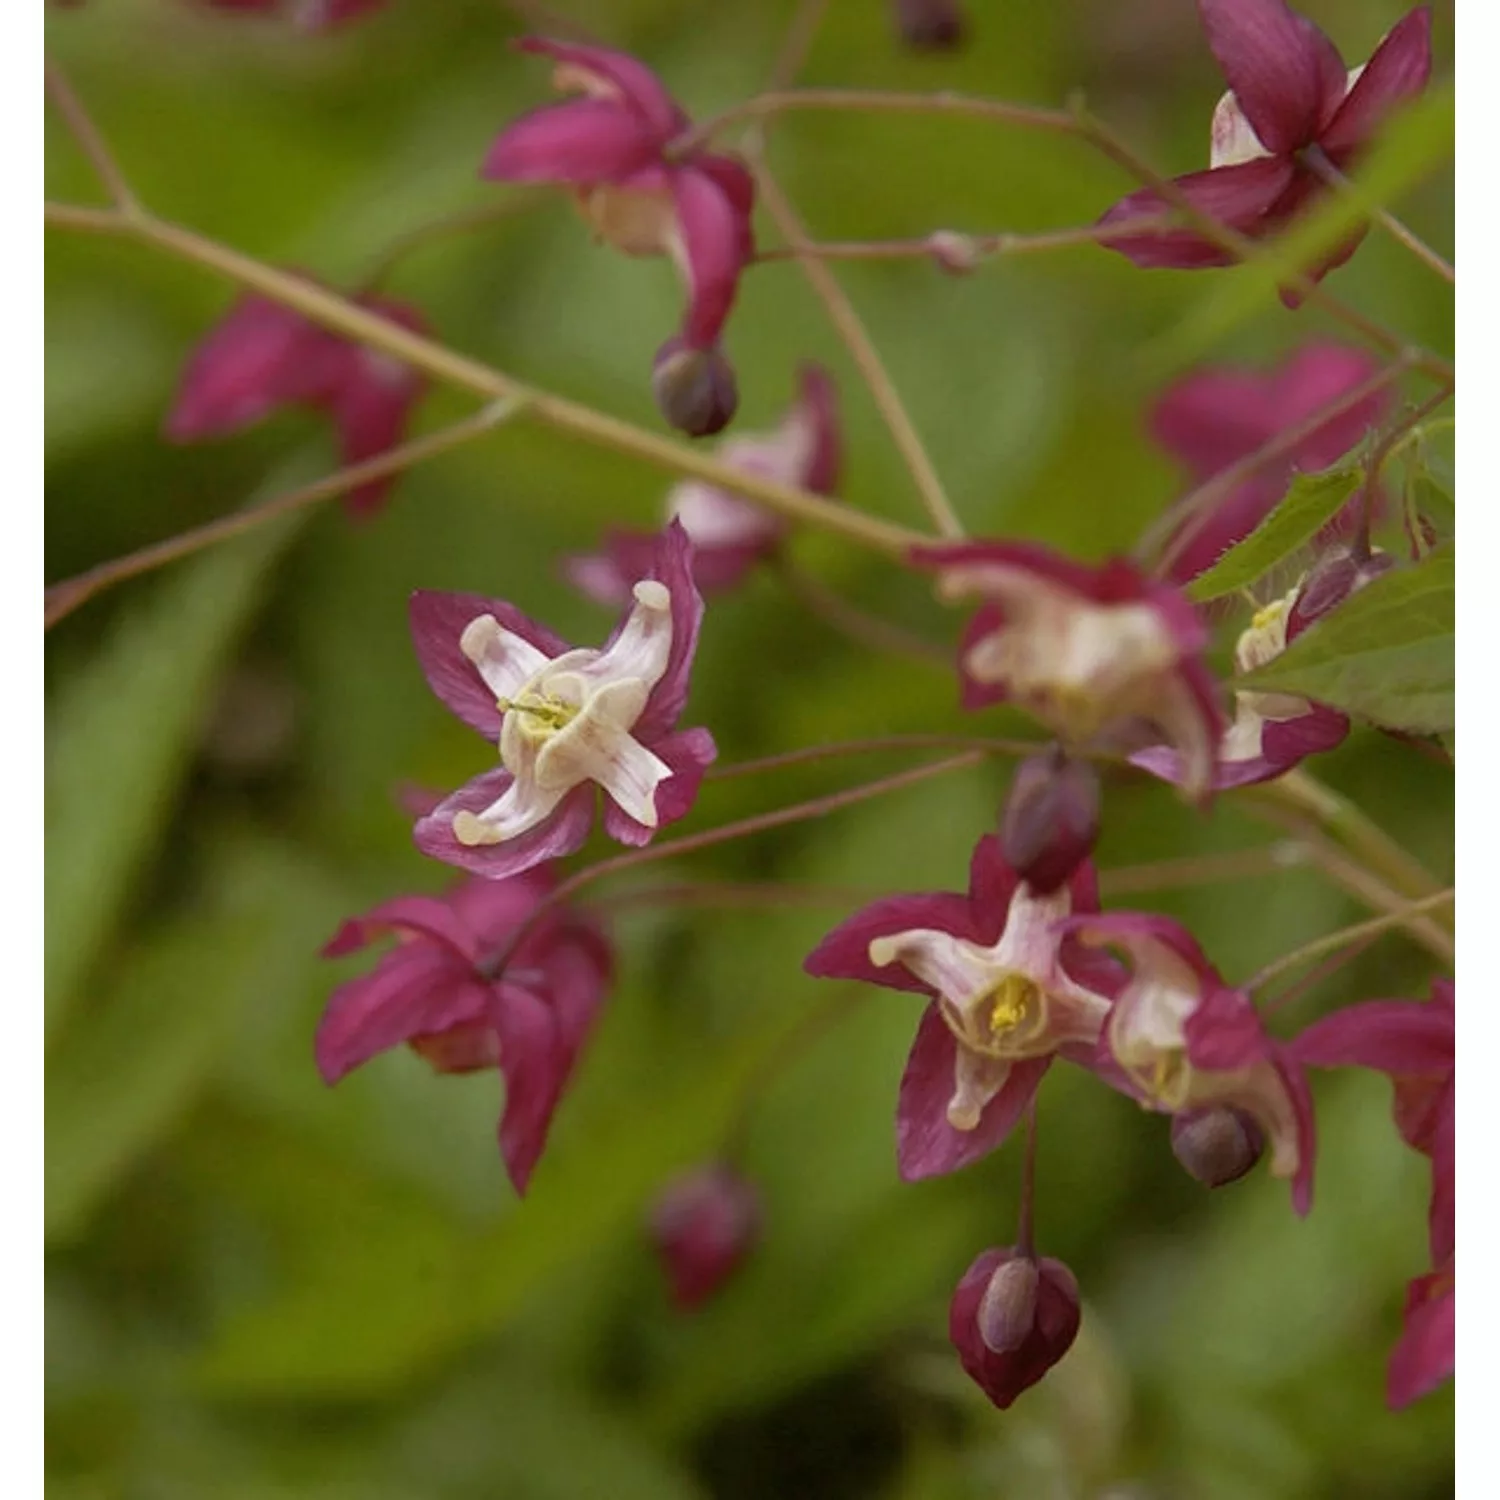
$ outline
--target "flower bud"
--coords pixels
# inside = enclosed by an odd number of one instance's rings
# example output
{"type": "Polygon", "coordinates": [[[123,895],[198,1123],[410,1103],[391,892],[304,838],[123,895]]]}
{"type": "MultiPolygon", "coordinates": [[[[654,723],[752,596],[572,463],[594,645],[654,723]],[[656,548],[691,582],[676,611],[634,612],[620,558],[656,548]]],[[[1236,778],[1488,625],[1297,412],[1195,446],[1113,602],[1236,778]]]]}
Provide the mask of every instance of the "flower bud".
{"type": "Polygon", "coordinates": [[[1021,762],[1014,775],[1001,822],[1000,837],[1004,858],[1038,895],[1060,888],[1091,852],[1099,835],[1099,778],[1093,766],[1088,761],[1070,759],[1059,747],[1021,762]]]}
{"type": "Polygon", "coordinates": [[[715,1293],[736,1270],[759,1237],[760,1205],[757,1190],[728,1166],[718,1165],[703,1168],[674,1179],[660,1194],[650,1214],[649,1231],[667,1275],[674,1304],[685,1311],[695,1308],[715,1293]]]}
{"type": "Polygon", "coordinates": [[[978,267],[983,257],[980,246],[973,236],[949,230],[938,230],[928,236],[927,243],[929,252],[938,267],[949,274],[958,275],[970,273],[978,267]]]}
{"type": "Polygon", "coordinates": [[[1183,1112],[1172,1116],[1171,1139],[1173,1152],[1186,1171],[1198,1181],[1211,1188],[1223,1186],[1238,1180],[1254,1167],[1263,1153],[1264,1137],[1260,1126],[1247,1111],[1225,1105],[1215,1105],[1183,1112]]]}
{"type": "Polygon", "coordinates": [[[954,48],[963,42],[966,30],[964,14],[958,0],[894,0],[894,21],[899,38],[910,47],[922,50],[940,50],[954,48]]]}
{"type": "Polygon", "coordinates": [[[1004,1409],[1066,1355],[1082,1322],[1076,1281],[1067,1266],[1054,1258],[1035,1259],[1014,1247],[992,1248],[978,1257],[960,1281],[950,1305],[949,1332],[964,1368],[997,1407],[1004,1409]]]}
{"type": "Polygon", "coordinates": [[[1330,549],[1319,557],[1300,586],[1287,618],[1286,639],[1288,644],[1319,619],[1336,608],[1360,588],[1394,566],[1394,558],[1387,552],[1362,550],[1346,544],[1330,549]]]}
{"type": "Polygon", "coordinates": [[[734,369],[718,349],[695,349],[674,337],[662,345],[653,361],[652,392],[664,419],[674,428],[694,438],[719,433],[733,417],[739,403],[734,369]]]}

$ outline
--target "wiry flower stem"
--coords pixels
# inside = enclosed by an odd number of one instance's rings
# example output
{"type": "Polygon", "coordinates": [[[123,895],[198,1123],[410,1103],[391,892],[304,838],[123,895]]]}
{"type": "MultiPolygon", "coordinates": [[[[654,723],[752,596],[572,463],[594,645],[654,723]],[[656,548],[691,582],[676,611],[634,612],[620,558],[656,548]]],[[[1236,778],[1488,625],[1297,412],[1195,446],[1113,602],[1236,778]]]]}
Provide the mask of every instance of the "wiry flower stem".
{"type": "Polygon", "coordinates": [[[456,447],[504,422],[522,408],[519,398],[503,398],[470,417],[309,484],[111,560],[51,586],[45,590],[45,627],[50,628],[91,598],[113,586],[251,530],[293,510],[347,493],[366,483],[406,469],[423,460],[456,447]]]}
{"type": "Polygon", "coordinates": [[[759,758],[712,767],[705,773],[705,780],[725,780],[830,759],[839,759],[854,755],[916,749],[971,750],[982,754],[1027,756],[1045,747],[1040,742],[1012,741],[970,736],[920,733],[893,735],[803,747],[759,758]]]}
{"type": "Polygon", "coordinates": [[[896,655],[947,671],[952,669],[952,652],[948,648],[910,633],[878,616],[864,612],[830,589],[822,580],[783,557],[778,564],[777,573],[789,591],[807,610],[850,639],[872,650],[896,655]]]}
{"type": "Polygon", "coordinates": [[[88,112],[60,69],[48,60],[45,65],[46,89],[59,113],[102,184],[116,211],[127,217],[138,217],[143,211],[139,201],[88,112]]]}

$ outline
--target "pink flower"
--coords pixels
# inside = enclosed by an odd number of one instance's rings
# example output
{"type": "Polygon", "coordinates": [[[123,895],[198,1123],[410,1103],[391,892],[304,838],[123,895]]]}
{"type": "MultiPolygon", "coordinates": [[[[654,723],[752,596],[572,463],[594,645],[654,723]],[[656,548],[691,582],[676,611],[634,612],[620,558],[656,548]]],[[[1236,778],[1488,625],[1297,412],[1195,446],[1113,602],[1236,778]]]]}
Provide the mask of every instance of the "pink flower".
{"type": "Polygon", "coordinates": [[[691,575],[692,547],[681,524],[674,521],[660,537],[648,572],[633,585],[631,607],[602,649],[572,648],[509,604],[475,595],[417,591],[411,598],[411,627],[419,661],[433,691],[463,721],[498,744],[501,766],[470,781],[417,823],[417,846],[434,857],[497,880],[581,847],[593,822],[596,786],[605,791],[605,832],[625,845],[646,845],[660,827],[686,814],[716,750],[707,729],[674,730],[685,704],[703,606],[691,575]]]}
{"type": "MultiPolygon", "coordinates": [[[[774,431],[730,439],[720,446],[718,458],[731,468],[823,494],[831,493],[837,482],[842,447],[835,386],[825,370],[809,362],[800,367],[798,397],[774,431]]],[[[693,544],[693,578],[704,594],[732,589],[760,562],[775,555],[788,528],[784,519],[703,481],[687,479],[674,486],[666,497],[666,519],[680,521],[693,544]]],[[[581,591],[602,603],[619,606],[630,598],[631,582],[647,569],[657,533],[610,529],[602,553],[573,557],[565,562],[566,575],[581,591]]]]}
{"type": "Polygon", "coordinates": [[[1430,1393],[1455,1373],[1455,1280],[1452,1256],[1443,1267],[1409,1282],[1403,1313],[1403,1330],[1390,1359],[1387,1382],[1387,1404],[1397,1410],[1430,1393]]]}
{"type": "Polygon", "coordinates": [[[853,915],[823,939],[803,965],[815,977],[855,979],[928,997],[900,1085],[897,1112],[898,1166],[906,1181],[953,1171],[996,1149],[1020,1119],[1056,1053],[1084,1062],[1090,1058],[1119,976],[1113,965],[1061,939],[1056,924],[1074,911],[1098,911],[1093,866],[1081,864],[1065,887],[1040,897],[1006,865],[995,836],[985,836],[973,851],[968,894],[899,895],[880,900],[853,915]]]}
{"type": "Polygon", "coordinates": [[[490,180],[567,186],[575,192],[580,209],[598,237],[628,255],[670,255],[686,282],[689,300],[679,335],[682,346],[695,351],[714,351],[733,303],[741,270],[754,254],[752,223],[754,181],[739,159],[698,149],[674,150],[672,145],[692,124],[650,68],[622,52],[528,36],[514,45],[554,59],[554,86],[583,97],[538,109],[511,124],[492,144],[481,171],[490,180]]]}
{"type": "Polygon", "coordinates": [[[998,1409],[1007,1409],[1022,1392],[1041,1380],[1069,1351],[1081,1324],[1081,1312],[1076,1280],[1064,1262],[1048,1257],[1038,1259],[1016,1247],[989,1248],[974,1261],[958,1285],[950,1305],[949,1334],[965,1370],[998,1409]]]}
{"type": "MultiPolygon", "coordinates": [[[[1208,43],[1230,86],[1216,108],[1211,123],[1210,169],[1176,178],[1176,185],[1197,208],[1247,238],[1273,236],[1325,189],[1303,155],[1317,148],[1339,170],[1345,172],[1393,109],[1423,92],[1430,72],[1430,10],[1425,7],[1412,11],[1386,36],[1367,63],[1349,71],[1332,41],[1316,25],[1279,0],[1198,0],[1208,43]]],[[[1144,267],[1198,268],[1231,264],[1235,258],[1191,228],[1121,235],[1102,242],[1144,267]]],[[[1103,225],[1174,209],[1154,188],[1131,193],[1102,216],[1103,225]]],[[[1362,228],[1308,272],[1317,279],[1349,258],[1363,236],[1362,228]]]]}
{"type": "MultiPolygon", "coordinates": [[[[1235,689],[1236,717],[1220,739],[1213,784],[1215,791],[1240,787],[1277,778],[1309,756],[1335,748],[1348,736],[1349,720],[1342,712],[1291,694],[1235,689]]],[[[1354,549],[1340,546],[1325,554],[1288,594],[1256,612],[1249,627],[1240,635],[1234,652],[1237,671],[1247,675],[1269,665],[1312,624],[1344,602],[1355,591],[1394,564],[1388,554],[1377,552],[1358,557],[1354,549]]],[[[1179,781],[1181,759],[1173,749],[1156,745],[1131,755],[1131,762],[1168,781],[1179,781]]]]}
{"type": "MultiPolygon", "coordinates": [[[[1323,341],[1306,345],[1277,369],[1266,374],[1234,368],[1205,369],[1176,382],[1159,400],[1150,419],[1153,437],[1187,467],[1194,483],[1204,483],[1377,374],[1379,364],[1363,352],[1323,341]]],[[[1294,472],[1314,472],[1334,465],[1382,420],[1390,405],[1389,391],[1378,391],[1323,425],[1281,460],[1260,469],[1217,503],[1209,517],[1200,519],[1170,568],[1170,580],[1182,584],[1202,573],[1261,523],[1282,497],[1294,472]]]]}
{"type": "Polygon", "coordinates": [[[387,0],[197,0],[211,8],[222,10],[285,14],[296,28],[310,32],[327,30],[384,6],[387,0]]]}
{"type": "Polygon", "coordinates": [[[684,1310],[694,1309],[716,1293],[737,1270],[760,1236],[760,1198],[753,1185],[726,1164],[704,1167],[674,1179],[663,1190],[652,1209],[649,1224],[650,1234],[668,1277],[674,1304],[684,1310]]]}
{"type": "Polygon", "coordinates": [[[1110,1010],[1101,1041],[1101,1067],[1116,1067],[1143,1106],[1175,1115],[1216,1105],[1241,1110],[1256,1123],[1271,1151],[1271,1174],[1292,1180],[1292,1205],[1300,1215],[1310,1208],[1315,1144],[1312,1099],[1295,1053],[1268,1036],[1253,1005],[1243,992],[1229,987],[1208,962],[1191,934],[1170,918],[1136,913],[1113,913],[1071,918],[1063,926],[1089,944],[1106,944],[1125,953],[1134,971],[1110,1010]]]}
{"type": "Polygon", "coordinates": [[[389,936],[397,940],[371,973],[342,984],[331,996],[318,1029],[314,1051],[321,1075],[330,1085],[375,1055],[405,1042],[443,1073],[498,1067],[506,1081],[506,1101],[499,1129],[500,1146],[512,1183],[522,1193],[545,1144],[550,1122],[611,977],[611,950],[601,931],[587,917],[559,906],[545,911],[516,943],[518,932],[556,883],[549,871],[533,870],[507,880],[465,880],[441,897],[399,897],[344,923],[323,951],[325,957],[340,957],[389,936]]]}
{"type": "Polygon", "coordinates": [[[1223,727],[1215,686],[1202,658],[1208,634],[1195,609],[1172,587],[1154,582],[1125,558],[1114,558],[1095,569],[1030,543],[975,542],[915,549],[912,560],[939,573],[939,594],[948,601],[977,594],[987,600],[964,633],[959,662],[964,706],[971,709],[1010,700],[1029,711],[1073,747],[1104,743],[1132,749],[1159,737],[1174,747],[1185,770],[1179,783],[1190,797],[1199,798],[1211,787],[1215,750],[1223,727]]]}
{"type": "MultiPolygon", "coordinates": [[[[186,443],[250,428],[282,408],[299,406],[327,413],[338,432],[344,465],[360,463],[394,447],[403,439],[413,408],[427,388],[425,377],[385,353],[332,335],[291,309],[258,295],[245,295],[199,346],[187,365],[164,430],[169,440],[186,443]]],[[[373,295],[355,298],[360,305],[413,332],[426,331],[423,317],[411,306],[373,295]]],[[[345,508],[353,515],[370,515],[382,505],[395,479],[394,474],[361,485],[344,496],[345,508]]]]}

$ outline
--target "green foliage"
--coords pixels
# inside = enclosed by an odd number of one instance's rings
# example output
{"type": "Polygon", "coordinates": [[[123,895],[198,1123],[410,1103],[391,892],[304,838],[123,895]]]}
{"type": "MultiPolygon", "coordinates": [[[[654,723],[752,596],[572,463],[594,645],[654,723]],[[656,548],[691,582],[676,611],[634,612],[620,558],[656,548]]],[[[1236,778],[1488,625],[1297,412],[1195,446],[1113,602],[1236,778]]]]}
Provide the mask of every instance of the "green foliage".
{"type": "Polygon", "coordinates": [[[1229,549],[1212,567],[1192,581],[1187,590],[1189,597],[1203,603],[1249,587],[1311,540],[1336,515],[1363,480],[1363,470],[1356,466],[1341,466],[1315,474],[1294,476],[1286,495],[1252,533],[1229,549]]]}
{"type": "Polygon", "coordinates": [[[1453,729],[1454,663],[1454,555],[1451,543],[1434,550],[1419,563],[1378,576],[1337,609],[1314,624],[1271,664],[1243,680],[1246,687],[1296,693],[1367,718],[1387,728],[1434,734],[1453,729]]]}

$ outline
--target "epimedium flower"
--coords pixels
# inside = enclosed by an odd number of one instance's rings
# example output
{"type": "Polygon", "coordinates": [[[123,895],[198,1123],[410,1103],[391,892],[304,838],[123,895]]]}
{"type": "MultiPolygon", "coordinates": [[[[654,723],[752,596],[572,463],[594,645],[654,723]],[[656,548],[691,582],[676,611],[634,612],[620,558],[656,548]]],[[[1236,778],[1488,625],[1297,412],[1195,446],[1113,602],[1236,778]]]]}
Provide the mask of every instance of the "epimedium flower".
{"type": "MultiPolygon", "coordinates": [[[[1373,377],[1379,363],[1364,352],[1321,340],[1304,346],[1272,372],[1222,367],[1197,371],[1172,385],[1157,402],[1150,419],[1152,437],[1186,466],[1194,483],[1206,482],[1373,377]]],[[[1278,462],[1261,467],[1216,504],[1209,516],[1195,518],[1191,535],[1178,550],[1175,536],[1166,544],[1174,555],[1167,575],[1174,582],[1184,584],[1214,564],[1223,553],[1252,533],[1281,499],[1293,474],[1329,468],[1353,448],[1387,413],[1391,398],[1389,390],[1376,391],[1318,428],[1278,462]]],[[[1352,504],[1329,525],[1329,534],[1343,529],[1353,511],[1352,504]]]]}
{"type": "Polygon", "coordinates": [[[761,1200],[754,1186],[727,1163],[714,1163],[679,1176],[666,1185],[654,1203],[648,1221],[649,1234],[663,1265],[675,1306],[690,1311],[708,1300],[735,1274],[760,1237],[761,1200]]]}
{"type": "MultiPolygon", "coordinates": [[[[805,362],[799,370],[797,396],[775,430],[732,438],[722,444],[717,456],[728,467],[822,494],[831,493],[837,484],[842,448],[836,388],[823,367],[805,362]]],[[[675,485],[666,496],[666,519],[680,521],[693,543],[693,580],[705,594],[735,588],[757,564],[774,556],[787,532],[786,520],[705,481],[686,479],[675,485]]],[[[648,568],[657,533],[609,529],[601,553],[572,557],[564,565],[568,577],[581,591],[603,604],[618,605],[629,599],[631,584],[648,568]]]]}
{"type": "MultiPolygon", "coordinates": [[[[1202,212],[1250,239],[1274,235],[1326,188],[1306,158],[1317,150],[1338,170],[1345,173],[1393,109],[1423,92],[1431,70],[1429,8],[1414,9],[1385,37],[1367,62],[1349,71],[1334,43],[1313,23],[1280,0],[1198,0],[1207,41],[1230,86],[1217,105],[1210,126],[1210,169],[1175,178],[1177,188],[1202,212]]],[[[1143,267],[1203,268],[1231,264],[1236,258],[1193,229],[1187,227],[1123,234],[1100,241],[1143,267]]],[[[1175,210],[1156,189],[1147,188],[1129,195],[1103,215],[1101,225],[1175,210]]],[[[1361,228],[1308,271],[1317,279],[1350,258],[1364,235],[1361,228]]]]}
{"type": "Polygon", "coordinates": [[[1022,1392],[1039,1382],[1070,1350],[1082,1322],[1077,1282],[1066,1263],[1051,1257],[1038,1258],[1016,1246],[985,1250],[971,1265],[959,1283],[950,1304],[949,1334],[966,1372],[998,1409],[1007,1409],[1022,1392]]]}
{"type": "Polygon", "coordinates": [[[898,1166],[904,1180],[956,1171],[998,1147],[1021,1117],[1056,1054],[1086,1062],[1091,1056],[1119,977],[1114,965],[1062,938],[1056,925],[1072,913],[1097,911],[1096,879],[1091,864],[1080,864],[1067,884],[1048,896],[1037,895],[1005,862],[996,836],[986,835],[973,851],[968,892],[898,895],[875,901],[829,933],[803,963],[814,977],[855,979],[928,997],[900,1085],[897,1112],[898,1166]]]}
{"type": "MultiPolygon", "coordinates": [[[[184,443],[231,434],[255,425],[283,408],[301,407],[327,414],[337,431],[344,465],[357,464],[387,451],[402,441],[413,409],[428,387],[425,377],[392,356],[329,333],[290,308],[259,295],[245,295],[197,348],[186,367],[164,429],[169,440],[184,443]]],[[[367,293],[355,299],[359,305],[411,331],[425,332],[425,319],[410,305],[367,293]]],[[[343,499],[347,511],[357,517],[371,514],[382,506],[396,477],[389,475],[354,488],[343,499]]]]}
{"type": "Polygon", "coordinates": [[[1090,945],[1107,945],[1125,954],[1132,972],[1110,1010],[1101,1034],[1099,1070],[1116,1073],[1144,1107],[1177,1116],[1215,1106],[1241,1111],[1253,1121],[1270,1152],[1272,1175],[1290,1180],[1294,1210],[1305,1215],[1311,1203],[1315,1142],[1312,1098],[1295,1052],[1269,1036],[1247,994],[1226,984],[1188,931],[1170,918],[1139,913],[1117,912],[1068,918],[1062,927],[1090,945]]]}
{"type": "MultiPolygon", "coordinates": [[[[660,354],[716,356],[721,333],[735,298],[741,270],[753,256],[754,181],[739,159],[694,147],[678,150],[675,145],[692,122],[651,70],[628,54],[541,37],[523,37],[514,46],[554,60],[553,86],[582,97],[532,111],[507,127],[491,145],[481,171],[487,180],[564,186],[572,189],[582,214],[598,238],[628,255],[669,255],[687,284],[688,304],[677,337],[660,354]]],[[[723,427],[734,413],[721,384],[716,401],[693,403],[693,411],[708,413],[684,429],[700,436],[723,427]]]]}
{"type": "Polygon", "coordinates": [[[716,748],[707,729],[675,730],[686,700],[704,604],[692,580],[692,546],[682,525],[674,520],[659,538],[648,571],[633,584],[630,607],[602,649],[572,647],[508,603],[476,595],[417,591],[410,601],[411,628],[418,657],[432,690],[459,718],[498,745],[502,765],[471,780],[417,823],[414,838],[424,853],[491,878],[501,878],[581,847],[594,819],[596,786],[604,792],[604,828],[610,836],[627,845],[647,844],[659,828],[687,813],[716,748]]]}
{"type": "Polygon", "coordinates": [[[1409,1282],[1403,1314],[1403,1330],[1388,1364],[1387,1397],[1389,1406],[1400,1408],[1430,1392],[1454,1373],[1455,1275],[1455,1031],[1454,986],[1452,980],[1434,979],[1428,1001],[1376,1000],[1348,1006],[1308,1026],[1291,1045],[1299,1062],[1316,1067],[1356,1066],[1387,1073],[1394,1087],[1394,1120],[1404,1142],[1430,1159],[1433,1178],[1428,1220],[1431,1271],[1409,1282]]]}
{"type": "MultiPolygon", "coordinates": [[[[1236,688],[1231,679],[1237,714],[1220,740],[1213,782],[1216,791],[1245,786],[1277,778],[1311,755],[1334,749],[1347,737],[1351,723],[1344,713],[1293,694],[1236,688]]],[[[1344,544],[1325,552],[1287,594],[1256,611],[1249,626],[1239,636],[1234,653],[1237,671],[1245,676],[1270,664],[1312,624],[1341,605],[1351,594],[1395,564],[1389,554],[1344,544]]],[[[1180,760],[1175,750],[1157,745],[1131,755],[1131,762],[1168,781],[1179,780],[1180,760]]]]}
{"type": "Polygon", "coordinates": [[[549,870],[534,869],[504,880],[466,879],[443,895],[398,897],[344,923],[322,952],[339,958],[387,938],[396,940],[370,973],[341,984],[330,998],[316,1033],[315,1058],[324,1080],[331,1085],[378,1053],[406,1044],[442,1074],[498,1068],[505,1079],[505,1104],[498,1131],[501,1152],[514,1187],[522,1194],[545,1145],[550,1123],[610,981],[613,956],[603,932],[589,918],[560,904],[536,913],[557,882],[549,870]]]}
{"type": "Polygon", "coordinates": [[[974,709],[1009,700],[1031,712],[1071,747],[1099,744],[1132,749],[1162,738],[1178,753],[1184,770],[1179,783],[1189,797],[1200,798],[1210,789],[1222,722],[1216,687],[1203,660],[1208,630],[1191,604],[1174,587],[1153,581],[1126,558],[1114,558],[1097,567],[1081,564],[1030,542],[977,542],[914,549],[912,561],[939,574],[938,594],[949,601],[977,595],[985,600],[962,637],[959,662],[964,707],[974,709]]]}

